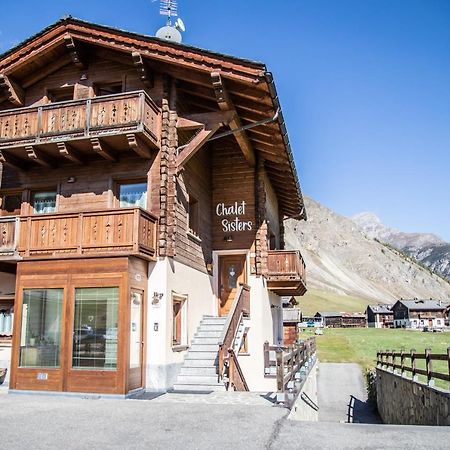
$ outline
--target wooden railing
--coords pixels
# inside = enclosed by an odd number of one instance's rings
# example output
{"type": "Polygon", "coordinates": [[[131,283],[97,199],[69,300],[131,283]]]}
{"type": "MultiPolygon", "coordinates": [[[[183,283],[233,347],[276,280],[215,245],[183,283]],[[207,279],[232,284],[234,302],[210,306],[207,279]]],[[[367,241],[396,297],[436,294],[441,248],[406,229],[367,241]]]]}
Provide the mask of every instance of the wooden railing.
{"type": "Polygon", "coordinates": [[[20,223],[18,217],[0,217],[0,259],[9,258],[18,256],[17,252],[17,248],[19,233],[19,229],[20,223]]]}
{"type": "Polygon", "coordinates": [[[51,103],[44,105],[8,110],[0,112],[0,149],[28,144],[43,144],[63,138],[91,137],[116,133],[118,129],[123,132],[132,131],[146,131],[152,140],[157,143],[159,135],[159,109],[150,97],[143,91],[124,93],[63,102],[51,103]]]}
{"type": "Polygon", "coordinates": [[[409,352],[391,350],[381,351],[377,352],[377,367],[384,369],[391,368],[393,372],[398,371],[402,377],[407,373],[411,374],[412,379],[417,381],[419,375],[426,377],[427,384],[430,385],[434,384],[434,379],[450,382],[450,347],[448,347],[446,353],[437,354],[432,352],[430,348],[426,349],[424,353],[418,353],[413,349],[409,352]],[[440,361],[448,363],[442,365],[442,371],[433,371],[433,361],[440,361]],[[425,369],[417,367],[417,361],[424,361],[425,369]]]}
{"type": "Polygon", "coordinates": [[[306,266],[300,252],[295,250],[273,250],[268,251],[267,262],[267,277],[269,285],[269,289],[273,290],[281,295],[285,294],[288,295],[302,295],[306,290],[306,266]]]}
{"type": "Polygon", "coordinates": [[[248,390],[244,377],[236,356],[233,350],[233,344],[239,325],[244,317],[248,317],[250,310],[250,287],[242,283],[237,292],[232,306],[227,317],[223,332],[219,341],[218,365],[219,379],[223,379],[226,365],[229,373],[229,383],[228,388],[231,387],[236,390],[248,390]]]}
{"type": "Polygon", "coordinates": [[[299,343],[288,346],[270,346],[267,341],[264,345],[264,375],[268,378],[276,378],[277,384],[277,391],[279,395],[279,399],[286,404],[288,398],[284,394],[289,392],[291,394],[290,402],[294,401],[298,392],[295,385],[295,381],[300,381],[302,373],[306,376],[308,370],[311,366],[312,360],[316,355],[316,339],[313,337],[299,343]]]}
{"type": "Polygon", "coordinates": [[[20,236],[18,250],[20,255],[25,259],[33,258],[38,259],[74,257],[125,255],[134,255],[151,259],[156,256],[157,218],[148,212],[138,208],[122,208],[124,209],[87,212],[33,215],[20,217],[20,236]]]}

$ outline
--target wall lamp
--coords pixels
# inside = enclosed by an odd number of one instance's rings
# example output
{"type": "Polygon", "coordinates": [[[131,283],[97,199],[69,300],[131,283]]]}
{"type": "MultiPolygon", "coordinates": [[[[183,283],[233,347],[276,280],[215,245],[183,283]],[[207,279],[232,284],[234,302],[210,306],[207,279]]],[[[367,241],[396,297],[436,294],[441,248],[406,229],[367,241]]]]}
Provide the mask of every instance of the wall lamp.
{"type": "Polygon", "coordinates": [[[77,181],[76,177],[72,176],[71,176],[67,178],[67,183],[75,183],[77,181]]]}
{"type": "Polygon", "coordinates": [[[233,239],[232,235],[227,235],[229,236],[225,236],[224,239],[225,242],[232,242],[233,240],[233,239]]]}

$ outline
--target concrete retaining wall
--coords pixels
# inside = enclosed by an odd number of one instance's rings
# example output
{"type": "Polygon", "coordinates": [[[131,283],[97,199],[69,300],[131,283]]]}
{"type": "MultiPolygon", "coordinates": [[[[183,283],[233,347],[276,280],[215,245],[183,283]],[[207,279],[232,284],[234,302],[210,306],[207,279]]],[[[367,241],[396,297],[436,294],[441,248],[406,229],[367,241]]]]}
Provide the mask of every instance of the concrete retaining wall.
{"type": "Polygon", "coordinates": [[[318,421],[318,406],[317,383],[317,369],[318,363],[316,361],[310,371],[298,397],[293,406],[290,415],[287,417],[292,420],[305,421],[318,421]]]}
{"type": "Polygon", "coordinates": [[[385,370],[377,368],[377,403],[379,413],[384,423],[389,424],[414,425],[450,425],[450,392],[446,391],[420,383],[385,370]]]}

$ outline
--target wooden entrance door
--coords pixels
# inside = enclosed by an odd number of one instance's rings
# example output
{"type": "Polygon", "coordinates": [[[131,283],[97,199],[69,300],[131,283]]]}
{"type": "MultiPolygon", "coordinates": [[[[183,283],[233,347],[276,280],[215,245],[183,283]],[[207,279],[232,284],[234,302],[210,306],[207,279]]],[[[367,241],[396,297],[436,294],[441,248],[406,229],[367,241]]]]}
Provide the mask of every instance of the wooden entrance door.
{"type": "Polygon", "coordinates": [[[131,290],[130,313],[130,336],[129,369],[129,378],[128,391],[143,387],[143,346],[144,342],[143,337],[143,323],[144,319],[143,308],[144,294],[142,290],[131,290]]]}
{"type": "Polygon", "coordinates": [[[219,316],[226,316],[231,308],[238,288],[240,283],[246,283],[246,254],[234,255],[221,256],[219,259],[219,268],[220,272],[219,281],[219,293],[220,297],[219,312],[219,316]]]}

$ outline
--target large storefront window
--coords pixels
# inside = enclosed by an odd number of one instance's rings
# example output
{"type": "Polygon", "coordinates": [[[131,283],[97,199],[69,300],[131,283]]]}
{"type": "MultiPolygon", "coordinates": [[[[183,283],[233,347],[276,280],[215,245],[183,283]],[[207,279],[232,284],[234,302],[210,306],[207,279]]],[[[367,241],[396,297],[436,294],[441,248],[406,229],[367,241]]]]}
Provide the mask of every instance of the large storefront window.
{"type": "Polygon", "coordinates": [[[78,369],[93,370],[97,369],[106,370],[113,370],[117,368],[117,342],[118,320],[119,290],[116,286],[106,288],[75,288],[75,304],[73,346],[72,367],[78,369]]]}
{"type": "Polygon", "coordinates": [[[25,289],[23,292],[22,323],[20,347],[20,367],[38,367],[55,368],[60,366],[61,321],[62,317],[63,301],[63,289],[25,289]]]}

